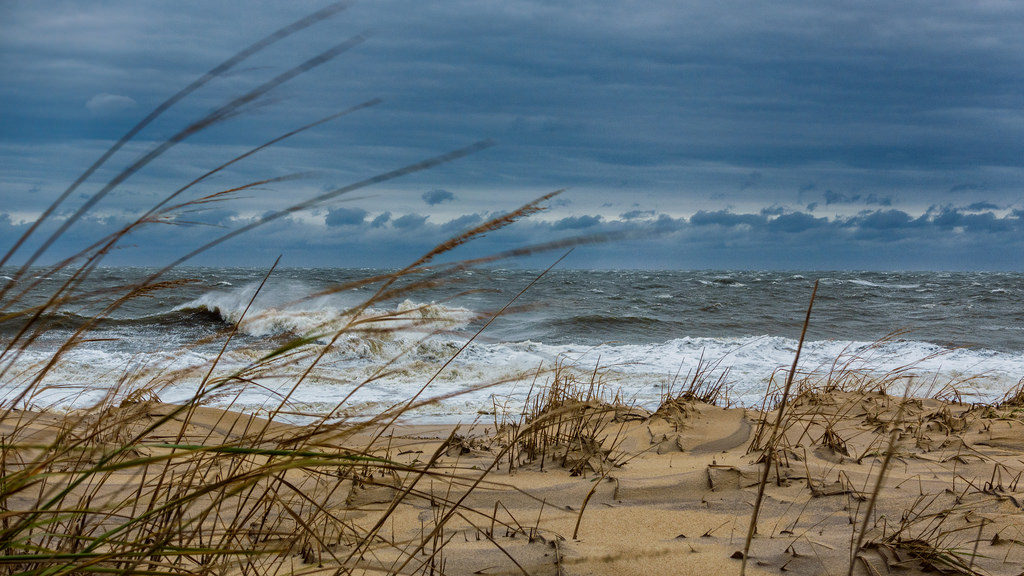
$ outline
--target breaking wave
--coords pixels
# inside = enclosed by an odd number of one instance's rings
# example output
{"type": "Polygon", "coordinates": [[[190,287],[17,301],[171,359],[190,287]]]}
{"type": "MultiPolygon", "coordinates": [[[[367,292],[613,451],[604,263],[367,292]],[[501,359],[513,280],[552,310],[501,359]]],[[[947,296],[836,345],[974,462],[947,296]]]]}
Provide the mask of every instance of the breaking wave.
{"type": "Polygon", "coordinates": [[[435,303],[420,303],[406,299],[390,310],[377,307],[363,308],[358,300],[335,295],[314,295],[307,286],[293,284],[277,287],[269,291],[256,293],[257,285],[251,284],[235,290],[209,292],[174,309],[179,312],[207,312],[215,315],[224,323],[230,325],[238,324],[240,331],[250,336],[307,335],[314,333],[331,333],[351,325],[357,320],[364,329],[385,330],[413,330],[426,331],[462,328],[477,315],[472,311],[461,307],[451,307],[435,303]]]}
{"type": "MultiPolygon", "coordinates": [[[[557,360],[586,376],[599,364],[609,387],[622,389],[624,396],[643,405],[654,406],[677,377],[683,378],[701,362],[712,362],[714,375],[727,372],[731,400],[747,407],[760,403],[771,377],[791,364],[797,341],[772,335],[731,338],[684,337],[653,344],[554,345],[531,341],[471,343],[443,372],[438,370],[461,349],[467,338],[444,335],[411,339],[384,334],[369,336],[347,335],[325,350],[326,344],[312,345],[313,353],[326,352],[304,385],[291,395],[298,410],[336,403],[352,394],[350,401],[399,403],[437,374],[430,391],[431,395],[463,394],[429,410],[432,417],[472,414],[466,405],[489,405],[496,398],[521,398],[538,367],[552,367],[557,360]],[[499,386],[478,390],[481,385],[508,379],[499,386]]],[[[905,376],[916,376],[916,394],[933,393],[947,382],[955,382],[967,400],[988,401],[997,399],[1024,374],[1024,354],[987,350],[952,349],[920,341],[869,342],[822,340],[805,343],[799,366],[800,373],[809,378],[824,377],[838,365],[878,375],[899,371],[905,376]]],[[[152,374],[174,374],[173,379],[161,380],[161,398],[170,402],[189,398],[212,355],[189,351],[142,359],[131,354],[92,352],[82,349],[71,354],[50,378],[68,397],[62,401],[75,405],[96,400],[95,382],[111,381],[144,363],[152,374]],[[66,391],[79,390],[77,397],[66,391]]],[[[255,386],[243,388],[229,399],[235,406],[256,409],[275,400],[274,390],[290,380],[279,376],[302,372],[300,363],[255,386]]],[[[259,355],[257,351],[237,351],[220,360],[223,371],[237,369],[259,355]]]]}

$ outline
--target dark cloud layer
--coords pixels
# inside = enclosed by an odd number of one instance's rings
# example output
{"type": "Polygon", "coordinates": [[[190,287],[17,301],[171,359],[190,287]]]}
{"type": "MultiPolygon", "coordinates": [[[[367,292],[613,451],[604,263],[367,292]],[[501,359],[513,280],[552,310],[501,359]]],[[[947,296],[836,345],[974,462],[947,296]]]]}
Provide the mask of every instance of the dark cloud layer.
{"type": "Polygon", "coordinates": [[[422,227],[426,221],[427,217],[425,216],[414,214],[407,214],[396,218],[391,221],[391,224],[394,228],[402,230],[413,230],[422,227]]]}
{"type": "MultiPolygon", "coordinates": [[[[460,248],[451,257],[478,257],[516,246],[532,246],[574,237],[586,242],[567,265],[579,267],[605,267],[764,268],[763,259],[785,253],[785,264],[771,267],[798,269],[833,269],[836,258],[856,263],[858,268],[885,269],[963,268],[948,263],[970,257],[996,263],[1000,251],[1024,251],[1024,209],[1000,215],[993,212],[971,212],[943,205],[916,216],[894,209],[866,210],[854,216],[825,218],[798,211],[777,215],[761,213],[699,212],[688,218],[660,214],[653,218],[608,221],[594,214],[559,220],[527,219],[460,248]]],[[[436,221],[415,213],[356,219],[359,210],[332,210],[326,216],[345,214],[345,223],[309,223],[288,216],[269,225],[259,234],[200,257],[192,263],[215,264],[229,254],[236,265],[258,265],[284,251],[288,265],[323,266],[375,266],[404,264],[436,245],[495,215],[473,213],[436,221]]],[[[115,263],[130,262],[140,253],[169,258],[188,248],[207,242],[227,232],[220,225],[231,227],[251,223],[253,219],[219,209],[175,226],[153,225],[132,234],[110,258],[115,263]]],[[[57,252],[65,255],[87,238],[116,231],[128,219],[89,217],[58,245],[57,252]]],[[[0,241],[11,242],[28,225],[13,223],[6,213],[0,213],[0,241]]],[[[543,252],[524,264],[542,264],[554,256],[543,252]]]]}
{"type": "Polygon", "coordinates": [[[440,189],[436,189],[423,193],[421,197],[424,201],[426,203],[431,206],[454,200],[454,194],[446,190],[440,189]]]}
{"type": "Polygon", "coordinates": [[[326,226],[333,227],[351,225],[358,225],[363,223],[367,214],[366,210],[355,208],[335,208],[328,210],[325,219],[326,226]]]}
{"type": "Polygon", "coordinates": [[[826,205],[837,204],[856,204],[860,203],[870,205],[891,206],[893,202],[891,197],[885,196],[880,196],[872,193],[865,196],[860,194],[846,194],[839,192],[835,192],[831,190],[826,190],[823,196],[826,205]]]}
{"type": "MultiPolygon", "coordinates": [[[[544,217],[489,236],[483,245],[496,249],[561,235],[620,232],[661,234],[634,252],[630,243],[584,249],[586,266],[759,266],[1024,268],[1019,249],[1024,163],[1024,5],[1014,3],[940,2],[869,3],[778,1],[547,4],[521,0],[485,3],[384,0],[361,3],[262,53],[176,105],[95,175],[59,213],[67,215],[122,168],[201,115],[346,38],[372,28],[367,42],[269,93],[213,127],[181,143],[108,196],[68,237],[83,241],[147,207],[214,166],[298,126],[373,97],[384,102],[299,135],[222,171],[188,193],[191,198],[298,171],[308,178],[247,189],[214,210],[188,214],[116,257],[131,263],[150,263],[149,256],[303,200],[489,137],[499,145],[454,163],[360,189],[352,204],[288,216],[217,252],[225,263],[256,257],[258,246],[287,247],[302,262],[361,253],[336,250],[351,241],[381,264],[400,264],[411,251],[554,189],[569,187],[544,217]]],[[[90,3],[41,2],[0,4],[0,229],[6,242],[150,108],[244,46],[326,3],[184,1],[162,4],[110,0],[90,3]]]]}

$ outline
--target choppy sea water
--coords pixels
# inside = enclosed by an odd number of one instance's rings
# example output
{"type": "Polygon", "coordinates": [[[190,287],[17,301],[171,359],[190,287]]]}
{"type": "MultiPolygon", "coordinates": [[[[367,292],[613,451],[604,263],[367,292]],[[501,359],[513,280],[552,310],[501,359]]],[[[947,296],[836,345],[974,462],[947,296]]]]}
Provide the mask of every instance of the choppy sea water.
{"type": "MultiPolygon", "coordinates": [[[[623,398],[651,406],[703,361],[713,363],[713,377],[724,373],[731,402],[758,405],[774,372],[792,362],[814,279],[821,280],[799,370],[822,375],[838,364],[880,374],[901,368],[922,394],[954,381],[968,400],[995,400],[1024,376],[1024,274],[920,272],[550,271],[460,352],[478,329],[538,276],[537,271],[476,269],[416,291],[402,291],[360,313],[359,318],[387,316],[387,321],[360,324],[335,340],[332,335],[352,319],[351,312],[376,293],[379,283],[324,294],[333,287],[383,271],[338,269],[285,269],[275,271],[253,300],[266,270],[186,268],[163,278],[183,282],[122,304],[93,325],[46,376],[32,405],[82,406],[99,400],[110,388],[150,387],[163,401],[178,402],[191,396],[217,356],[216,376],[243,369],[295,336],[313,335],[293,364],[244,373],[246,380],[213,394],[210,403],[250,412],[273,407],[287,394],[286,410],[298,413],[329,413],[340,404],[353,411],[373,412],[406,401],[430,380],[421,398],[447,397],[415,411],[421,419],[469,419],[500,404],[514,409],[542,370],[560,362],[585,378],[596,369],[610,391],[618,390],[623,398]],[[237,322],[240,326],[221,356],[226,332],[237,322]],[[297,375],[308,371],[301,385],[292,390],[297,375]]],[[[139,281],[152,271],[135,268],[101,268],[76,290],[87,295],[41,317],[36,325],[47,327],[25,350],[11,349],[0,360],[0,397],[11,399],[74,332],[109,304],[118,287],[139,281]]],[[[15,307],[36,305],[69,277],[63,273],[27,279],[37,285],[15,307]]],[[[21,317],[0,321],[0,338],[6,348],[24,324],[21,317]]]]}

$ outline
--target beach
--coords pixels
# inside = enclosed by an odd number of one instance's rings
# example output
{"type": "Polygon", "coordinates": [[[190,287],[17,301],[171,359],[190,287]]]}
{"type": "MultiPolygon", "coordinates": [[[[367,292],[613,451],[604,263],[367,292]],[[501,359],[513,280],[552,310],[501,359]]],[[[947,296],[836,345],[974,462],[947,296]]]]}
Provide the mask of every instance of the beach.
{"type": "Polygon", "coordinates": [[[66,553],[7,563],[6,569],[105,567],[128,572],[211,572],[230,574],[420,573],[425,574],[739,574],[754,504],[763,481],[763,497],[745,571],[750,574],[846,574],[852,560],[854,574],[1018,574],[1024,558],[1022,463],[1024,456],[1024,395],[986,406],[902,396],[883,382],[846,379],[829,388],[795,386],[776,429],[778,411],[716,406],[697,399],[709,386],[689,388],[654,411],[600,402],[587,385],[570,379],[536,394],[530,410],[503,425],[392,425],[354,421],[316,427],[284,424],[214,408],[176,406],[138,398],[107,409],[58,414],[12,411],[0,423],[7,447],[4,479],[28,484],[5,502],[7,529],[54,497],[52,524],[13,534],[66,553]],[[19,463],[41,462],[47,474],[18,479],[19,463]]]}

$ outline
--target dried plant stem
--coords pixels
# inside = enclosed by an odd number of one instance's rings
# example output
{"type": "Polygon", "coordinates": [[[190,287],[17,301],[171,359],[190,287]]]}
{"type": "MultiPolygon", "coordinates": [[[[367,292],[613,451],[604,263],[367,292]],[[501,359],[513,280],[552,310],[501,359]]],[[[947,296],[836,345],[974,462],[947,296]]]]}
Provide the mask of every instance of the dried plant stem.
{"type": "Polygon", "coordinates": [[[910,384],[908,384],[895,418],[892,424],[893,428],[890,434],[887,447],[871,496],[869,500],[854,544],[851,548],[851,556],[847,576],[852,576],[856,559],[862,548],[870,520],[885,480],[885,476],[895,452],[895,447],[900,432],[899,423],[902,421],[910,391],[910,384]]]}
{"type": "Polygon", "coordinates": [[[773,453],[778,432],[786,406],[810,319],[814,301],[819,284],[816,279],[811,295],[797,348],[792,366],[786,380],[782,398],[778,407],[776,417],[771,435],[763,453],[763,468],[753,509],[744,545],[741,567],[740,576],[744,576],[752,540],[756,531],[757,521],[773,459],[773,453]]]}
{"type": "Polygon", "coordinates": [[[604,479],[606,475],[603,475],[596,479],[595,479],[593,485],[586,495],[581,505],[579,513],[577,517],[573,532],[572,539],[576,541],[585,510],[591,498],[594,494],[600,484],[604,479]]]}

